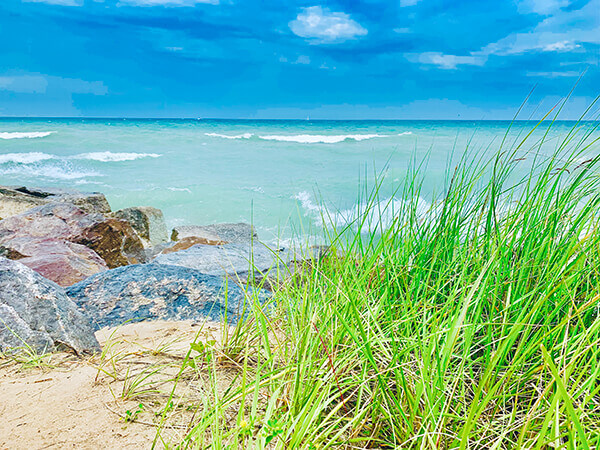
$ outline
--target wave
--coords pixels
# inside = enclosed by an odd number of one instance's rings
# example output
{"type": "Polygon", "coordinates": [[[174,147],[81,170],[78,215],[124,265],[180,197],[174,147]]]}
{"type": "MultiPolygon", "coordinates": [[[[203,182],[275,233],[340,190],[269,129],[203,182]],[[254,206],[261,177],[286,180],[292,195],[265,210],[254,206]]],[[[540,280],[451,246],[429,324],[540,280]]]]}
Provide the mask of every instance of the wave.
{"type": "Polygon", "coordinates": [[[53,131],[48,131],[46,132],[0,132],[0,139],[7,139],[5,140],[11,139],[34,138],[40,138],[48,136],[57,132],[53,131]]]}
{"type": "Polygon", "coordinates": [[[215,133],[205,133],[206,136],[213,137],[217,137],[227,139],[249,139],[254,135],[251,133],[244,133],[240,135],[226,135],[215,133]]]}
{"type": "MultiPolygon", "coordinates": [[[[320,135],[303,134],[299,135],[258,135],[258,139],[286,142],[292,142],[305,144],[322,143],[330,144],[334,143],[338,143],[351,140],[360,141],[377,138],[382,138],[391,137],[395,135],[379,134],[358,134],[336,135],[320,135]]],[[[254,133],[246,133],[238,135],[227,135],[215,133],[205,133],[206,136],[223,138],[226,139],[249,139],[253,137],[254,133]]],[[[408,135],[413,133],[409,131],[397,134],[397,136],[408,135]]]]}
{"type": "Polygon", "coordinates": [[[53,159],[57,156],[39,152],[30,152],[28,153],[11,153],[0,155],[0,164],[10,163],[25,164],[30,164],[53,159]]]}
{"type": "Polygon", "coordinates": [[[19,166],[9,167],[4,169],[0,169],[0,175],[11,175],[46,178],[64,180],[75,180],[87,177],[97,177],[103,175],[94,171],[86,171],[64,166],[52,165],[21,165],[19,166]]]}
{"type": "Polygon", "coordinates": [[[355,230],[364,223],[364,231],[387,229],[397,222],[398,218],[415,207],[416,213],[420,220],[432,220],[437,213],[437,209],[429,202],[420,197],[416,201],[416,205],[411,205],[411,201],[395,198],[387,198],[375,203],[359,203],[347,209],[336,210],[314,202],[308,192],[302,191],[291,198],[300,202],[301,207],[305,210],[305,215],[313,218],[315,224],[319,226],[343,228],[348,226],[355,230]]]}
{"type": "Polygon", "coordinates": [[[183,192],[192,193],[192,191],[188,188],[169,187],[166,188],[169,190],[175,192],[183,192]]]}
{"type": "MultiPolygon", "coordinates": [[[[258,136],[260,139],[267,140],[302,143],[308,144],[317,143],[325,143],[330,144],[343,142],[348,140],[361,141],[370,139],[391,137],[393,135],[371,134],[358,134],[336,135],[315,135],[304,134],[300,135],[264,135],[258,136]]],[[[412,133],[410,132],[399,133],[398,136],[412,133]]]]}
{"type": "Polygon", "coordinates": [[[161,156],[160,154],[148,153],[113,153],[109,151],[104,152],[98,152],[86,153],[73,156],[72,158],[75,159],[89,160],[103,162],[115,162],[130,161],[143,158],[157,158],[161,156]]]}

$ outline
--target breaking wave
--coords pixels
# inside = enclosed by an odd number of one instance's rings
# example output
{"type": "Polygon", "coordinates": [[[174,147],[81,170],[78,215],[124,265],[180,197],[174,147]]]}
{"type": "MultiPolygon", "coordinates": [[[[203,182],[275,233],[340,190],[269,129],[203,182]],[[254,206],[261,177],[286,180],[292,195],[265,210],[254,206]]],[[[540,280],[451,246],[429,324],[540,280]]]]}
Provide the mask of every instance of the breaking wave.
{"type": "MultiPolygon", "coordinates": [[[[356,230],[362,222],[369,231],[389,228],[396,222],[401,215],[413,207],[408,200],[393,198],[387,198],[374,203],[358,203],[347,209],[336,210],[317,203],[308,192],[303,191],[291,197],[299,202],[304,211],[306,216],[311,217],[317,226],[334,227],[350,227],[356,230]]],[[[431,203],[420,197],[416,201],[416,215],[423,220],[435,218],[436,210],[431,203]]]]}
{"type": "Polygon", "coordinates": [[[115,162],[130,161],[139,159],[144,158],[157,158],[161,156],[160,154],[148,153],[113,153],[109,151],[104,152],[98,152],[86,153],[73,156],[72,158],[75,159],[89,160],[101,162],[115,162]]]}
{"type": "Polygon", "coordinates": [[[0,154],[0,164],[10,163],[25,164],[30,164],[43,161],[54,159],[56,158],[56,156],[44,153],[38,152],[30,152],[28,153],[16,153],[0,154]]]}
{"type": "MultiPolygon", "coordinates": [[[[330,144],[338,143],[346,141],[360,141],[377,138],[385,138],[395,136],[409,135],[413,132],[404,132],[396,135],[378,134],[357,134],[335,135],[313,135],[309,134],[293,135],[257,135],[258,139],[275,141],[288,142],[307,144],[321,143],[330,144]]],[[[238,135],[226,135],[215,133],[205,133],[206,136],[223,138],[226,139],[249,139],[255,136],[253,133],[246,133],[238,135]]]]}
{"type": "Polygon", "coordinates": [[[103,176],[99,172],[82,170],[69,167],[54,165],[20,165],[1,169],[0,170],[0,175],[13,175],[31,177],[37,177],[64,180],[75,180],[87,177],[94,177],[103,176]]]}
{"type": "Polygon", "coordinates": [[[213,137],[217,137],[227,139],[249,139],[254,135],[251,133],[244,133],[240,135],[227,135],[215,133],[205,133],[206,136],[213,137]]]}
{"type": "Polygon", "coordinates": [[[4,139],[6,140],[11,139],[34,138],[40,138],[48,136],[56,132],[54,131],[48,131],[46,132],[0,132],[0,139],[4,139]]]}

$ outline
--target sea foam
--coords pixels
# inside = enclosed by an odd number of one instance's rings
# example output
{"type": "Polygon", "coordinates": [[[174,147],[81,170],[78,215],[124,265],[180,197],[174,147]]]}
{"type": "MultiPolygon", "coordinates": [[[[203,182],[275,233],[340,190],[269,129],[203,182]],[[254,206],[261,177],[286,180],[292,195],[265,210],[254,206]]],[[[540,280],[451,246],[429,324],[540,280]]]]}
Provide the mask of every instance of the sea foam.
{"type": "Polygon", "coordinates": [[[47,160],[54,159],[56,156],[39,152],[30,152],[28,153],[9,153],[0,155],[0,164],[10,163],[25,164],[30,164],[47,160]]]}
{"type": "Polygon", "coordinates": [[[49,165],[21,165],[0,169],[0,175],[14,175],[39,178],[37,177],[64,180],[75,180],[87,177],[97,177],[103,175],[94,171],[86,171],[73,168],[51,164],[49,165]]]}
{"type": "Polygon", "coordinates": [[[40,138],[48,136],[56,132],[54,131],[48,131],[46,132],[0,132],[0,139],[4,139],[6,140],[11,139],[34,138],[40,138]]]}
{"type": "MultiPolygon", "coordinates": [[[[343,142],[349,140],[360,141],[377,138],[385,138],[390,137],[393,135],[371,134],[358,134],[336,135],[318,135],[302,134],[300,135],[262,135],[258,136],[260,139],[287,142],[293,142],[306,144],[319,143],[325,143],[330,144],[343,142]]],[[[404,132],[397,135],[411,134],[411,132],[404,132]]]]}
{"type": "MultiPolygon", "coordinates": [[[[391,227],[403,213],[412,210],[413,206],[407,200],[395,198],[386,198],[374,203],[358,203],[347,209],[341,209],[337,210],[329,208],[312,200],[312,196],[307,192],[303,191],[291,197],[299,202],[306,215],[313,218],[316,225],[320,226],[341,228],[349,226],[353,229],[364,226],[363,230],[375,231],[391,227]]],[[[419,197],[414,206],[419,220],[432,220],[439,211],[429,202],[419,197]]]]}
{"type": "Polygon", "coordinates": [[[77,159],[97,161],[102,162],[117,162],[130,161],[143,158],[157,158],[161,156],[160,154],[148,153],[113,153],[109,151],[104,152],[98,152],[86,153],[73,156],[73,159],[77,159]]]}
{"type": "Polygon", "coordinates": [[[227,135],[215,133],[205,133],[206,136],[213,137],[217,137],[227,139],[249,139],[254,135],[251,133],[245,133],[238,135],[227,135]]]}

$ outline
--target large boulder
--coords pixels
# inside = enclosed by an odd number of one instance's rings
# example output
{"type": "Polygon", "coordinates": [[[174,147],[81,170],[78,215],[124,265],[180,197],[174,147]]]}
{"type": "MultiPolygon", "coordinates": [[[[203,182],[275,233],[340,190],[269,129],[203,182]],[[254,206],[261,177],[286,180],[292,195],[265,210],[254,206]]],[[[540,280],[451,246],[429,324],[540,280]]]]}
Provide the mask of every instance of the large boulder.
{"type": "Polygon", "coordinates": [[[96,252],[82,245],[67,241],[49,238],[33,238],[29,236],[21,236],[7,241],[0,245],[0,255],[17,260],[41,275],[55,282],[61,286],[69,286],[101,271],[108,270],[108,266],[96,252]]]}
{"type": "Polygon", "coordinates": [[[113,213],[114,217],[127,221],[133,228],[141,239],[145,248],[150,248],[169,241],[169,238],[163,214],[161,210],[153,207],[141,206],[143,207],[133,207],[119,210],[113,213]]]}
{"type": "Polygon", "coordinates": [[[68,297],[60,286],[44,278],[19,262],[0,257],[0,351],[9,352],[28,346],[40,353],[51,350],[68,348],[79,354],[91,353],[101,350],[88,320],[68,297]]]}
{"type": "Polygon", "coordinates": [[[171,240],[176,241],[189,237],[203,238],[209,241],[219,241],[223,243],[246,243],[258,240],[258,236],[253,226],[246,223],[226,223],[222,224],[217,224],[202,226],[195,226],[197,225],[175,227],[172,232],[171,236],[171,240]]]}
{"type": "Polygon", "coordinates": [[[86,193],[73,190],[55,189],[45,189],[21,187],[14,187],[0,186],[0,219],[10,217],[14,215],[20,214],[32,208],[50,203],[69,203],[89,213],[100,213],[105,214],[110,212],[110,207],[104,195],[98,192],[86,193]]]}
{"type": "Polygon", "coordinates": [[[159,252],[157,252],[155,256],[159,253],[164,254],[173,253],[188,249],[193,246],[198,244],[205,245],[222,245],[227,244],[227,242],[211,240],[203,237],[189,236],[190,237],[185,237],[177,241],[171,243],[159,252]]]}
{"type": "Polygon", "coordinates": [[[0,221],[0,245],[17,237],[50,238],[67,241],[83,245],[93,250],[106,262],[107,266],[111,268],[129,264],[145,262],[145,255],[142,243],[130,224],[125,221],[114,218],[109,218],[97,213],[89,214],[71,204],[61,203],[50,203],[29,210],[21,214],[0,221]]]}
{"type": "Polygon", "coordinates": [[[187,249],[172,253],[159,254],[153,262],[160,264],[173,265],[192,268],[207,274],[220,276],[231,275],[245,275],[251,272],[265,273],[269,271],[275,272],[279,270],[284,272],[287,268],[287,264],[294,260],[290,251],[277,249],[273,250],[262,244],[256,243],[252,245],[248,243],[244,244],[212,245],[195,245],[187,249]]]}
{"type": "Polygon", "coordinates": [[[122,267],[95,275],[68,288],[67,294],[93,321],[97,328],[119,325],[127,321],[138,321],[150,319],[181,320],[223,320],[226,315],[228,323],[234,323],[244,316],[251,307],[246,302],[257,300],[262,303],[268,298],[268,292],[256,289],[249,293],[232,282],[219,277],[207,275],[196,270],[180,267],[156,264],[145,264],[122,267]]]}

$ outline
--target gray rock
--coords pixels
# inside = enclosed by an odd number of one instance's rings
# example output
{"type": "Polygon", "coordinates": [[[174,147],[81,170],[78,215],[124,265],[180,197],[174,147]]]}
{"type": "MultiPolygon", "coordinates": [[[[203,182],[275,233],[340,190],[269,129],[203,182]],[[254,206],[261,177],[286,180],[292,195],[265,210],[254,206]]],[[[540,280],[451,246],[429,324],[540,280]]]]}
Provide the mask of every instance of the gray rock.
{"type": "Polygon", "coordinates": [[[171,236],[171,240],[176,241],[188,237],[196,237],[205,239],[209,241],[221,241],[227,243],[245,243],[258,240],[258,236],[253,226],[245,223],[225,223],[223,224],[216,224],[204,226],[180,226],[173,229],[171,236]]]}
{"type": "Polygon", "coordinates": [[[140,206],[142,207],[133,207],[120,210],[113,213],[113,216],[126,221],[130,223],[133,228],[141,239],[145,248],[150,248],[169,241],[167,230],[163,214],[161,210],[156,208],[140,206]]]}
{"type": "Polygon", "coordinates": [[[95,352],[101,350],[88,320],[66,295],[63,289],[53,282],[44,278],[19,262],[0,257],[0,350],[4,352],[15,351],[28,345],[38,352],[43,352],[66,347],[80,354],[95,352]]]}
{"type": "Polygon", "coordinates": [[[0,186],[0,218],[5,218],[20,214],[32,208],[50,203],[69,203],[89,213],[100,213],[105,214],[110,212],[110,207],[104,195],[98,192],[86,193],[73,190],[55,189],[51,188],[47,189],[8,186],[0,186]]]}
{"type": "Polygon", "coordinates": [[[138,321],[150,319],[179,320],[200,320],[205,319],[222,320],[226,314],[228,323],[235,323],[246,314],[247,302],[257,299],[262,303],[268,298],[268,292],[256,289],[249,293],[232,282],[219,277],[207,275],[189,268],[156,264],[145,264],[122,267],[97,274],[68,288],[67,294],[93,321],[98,328],[105,326],[115,326],[128,321],[138,321]]]}
{"type": "Polygon", "coordinates": [[[195,245],[187,249],[172,253],[158,255],[153,262],[160,264],[173,265],[196,269],[205,274],[222,276],[239,274],[247,277],[249,272],[258,272],[262,274],[269,271],[273,272],[286,270],[287,264],[295,259],[287,250],[274,251],[259,242],[253,245],[245,244],[207,245],[195,245]]]}

